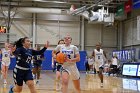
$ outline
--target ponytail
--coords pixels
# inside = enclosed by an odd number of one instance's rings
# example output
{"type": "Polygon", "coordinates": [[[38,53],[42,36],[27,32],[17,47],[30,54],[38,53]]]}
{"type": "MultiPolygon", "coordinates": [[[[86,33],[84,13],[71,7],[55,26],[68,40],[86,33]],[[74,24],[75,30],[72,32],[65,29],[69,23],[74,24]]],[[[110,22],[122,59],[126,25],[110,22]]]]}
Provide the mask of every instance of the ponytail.
{"type": "Polygon", "coordinates": [[[14,43],[15,46],[16,44],[16,48],[18,48],[22,47],[24,42],[25,42],[25,39],[29,38],[27,37],[23,37],[25,38],[21,38],[14,43]]]}

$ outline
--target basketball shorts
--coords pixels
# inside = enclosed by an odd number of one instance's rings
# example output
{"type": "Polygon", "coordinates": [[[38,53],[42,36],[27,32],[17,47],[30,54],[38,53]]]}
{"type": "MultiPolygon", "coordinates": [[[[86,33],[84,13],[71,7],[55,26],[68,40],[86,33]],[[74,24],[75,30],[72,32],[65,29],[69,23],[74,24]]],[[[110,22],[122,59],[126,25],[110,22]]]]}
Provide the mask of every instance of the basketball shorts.
{"type": "Polygon", "coordinates": [[[67,72],[70,76],[72,80],[76,80],[80,79],[80,74],[77,68],[76,64],[74,65],[62,66],[62,70],[61,70],[63,74],[63,72],[67,72]]]}
{"type": "Polygon", "coordinates": [[[34,64],[33,62],[33,68],[37,68],[42,66],[42,64],[37,63],[39,64],[34,64]]]}
{"type": "Polygon", "coordinates": [[[95,67],[96,71],[99,71],[99,69],[103,69],[101,70],[105,69],[103,67],[103,63],[99,62],[101,63],[98,62],[95,62],[95,67]]]}
{"type": "Polygon", "coordinates": [[[10,64],[10,61],[6,62],[2,61],[2,65],[7,66],[11,65],[10,64]]]}
{"type": "Polygon", "coordinates": [[[62,65],[58,63],[56,63],[56,71],[61,71],[62,65]]]}
{"type": "Polygon", "coordinates": [[[26,84],[26,81],[31,80],[33,80],[33,76],[31,70],[23,70],[16,68],[14,68],[13,75],[15,84],[19,85],[17,86],[22,86],[23,84],[23,80],[26,84]]]}

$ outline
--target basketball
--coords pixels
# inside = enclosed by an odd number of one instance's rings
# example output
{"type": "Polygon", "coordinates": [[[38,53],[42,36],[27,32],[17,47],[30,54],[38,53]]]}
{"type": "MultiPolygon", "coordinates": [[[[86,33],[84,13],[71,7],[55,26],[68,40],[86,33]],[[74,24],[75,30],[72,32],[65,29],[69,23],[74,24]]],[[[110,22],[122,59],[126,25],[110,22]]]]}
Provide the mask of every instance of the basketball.
{"type": "Polygon", "coordinates": [[[61,64],[63,64],[64,63],[66,59],[66,55],[63,53],[58,53],[56,57],[56,61],[61,64]]]}

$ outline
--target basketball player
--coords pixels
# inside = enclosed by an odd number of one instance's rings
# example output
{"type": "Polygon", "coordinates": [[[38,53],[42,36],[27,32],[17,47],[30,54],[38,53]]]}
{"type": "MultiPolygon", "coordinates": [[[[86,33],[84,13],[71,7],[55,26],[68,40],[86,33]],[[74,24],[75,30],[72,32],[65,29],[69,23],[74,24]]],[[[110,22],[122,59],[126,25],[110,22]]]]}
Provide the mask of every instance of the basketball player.
{"type": "Polygon", "coordinates": [[[31,42],[28,37],[25,37],[20,39],[16,42],[16,46],[18,47],[11,47],[11,49],[13,52],[13,53],[17,58],[17,60],[16,65],[14,69],[13,74],[15,85],[16,86],[10,86],[10,88],[9,93],[20,93],[22,91],[23,81],[27,84],[30,90],[30,93],[37,93],[37,92],[34,85],[33,78],[31,70],[31,64],[32,56],[37,55],[39,55],[45,52],[45,51],[49,45],[49,44],[48,40],[46,44],[45,44],[43,49],[39,51],[33,50],[34,49],[29,49],[31,44],[31,42]]]}
{"type": "MultiPolygon", "coordinates": [[[[41,69],[42,62],[44,58],[44,54],[42,53],[43,54],[33,56],[33,69],[34,79],[37,79],[36,84],[40,83],[39,82],[41,69]]],[[[36,50],[39,51],[40,49],[40,47],[38,45],[36,50]]]]}
{"type": "Polygon", "coordinates": [[[85,62],[86,74],[88,74],[90,70],[88,62],[88,56],[85,57],[85,62]]]}
{"type": "Polygon", "coordinates": [[[114,76],[115,73],[116,75],[118,68],[117,70],[118,64],[118,59],[117,55],[113,55],[112,60],[111,59],[112,64],[111,64],[110,68],[109,77],[111,73],[110,72],[112,72],[114,76]]]}
{"type": "MultiPolygon", "coordinates": [[[[81,61],[80,60],[80,56],[79,51],[77,47],[73,45],[71,45],[72,39],[70,35],[68,35],[64,37],[64,40],[65,44],[63,45],[58,45],[55,49],[56,52],[60,51],[60,53],[63,53],[67,55],[66,63],[65,61],[64,64],[62,66],[62,93],[67,93],[68,91],[68,85],[70,77],[71,77],[71,78],[73,81],[74,86],[76,89],[76,93],[80,93],[80,74],[77,68],[76,63],[77,62],[81,61]]],[[[53,56],[55,58],[56,58],[56,54],[54,51],[53,56]]]]}
{"type": "Polygon", "coordinates": [[[93,65],[94,67],[94,60],[92,56],[91,55],[88,59],[89,69],[90,67],[90,71],[91,73],[94,69],[93,65]]]}
{"type": "Polygon", "coordinates": [[[5,47],[1,49],[0,53],[2,56],[1,63],[2,61],[1,66],[1,70],[3,71],[1,71],[3,79],[4,79],[4,84],[7,84],[6,77],[7,79],[8,70],[10,63],[10,57],[12,57],[12,53],[9,48],[10,44],[6,42],[5,45],[5,47]]]}
{"type": "Polygon", "coordinates": [[[103,50],[102,48],[101,50],[101,44],[98,42],[96,45],[96,50],[95,48],[92,54],[93,58],[94,56],[95,64],[95,68],[97,72],[101,82],[101,87],[103,87],[103,72],[102,74],[103,70],[103,67],[105,62],[103,61],[105,61],[104,58],[106,58],[107,60],[106,54],[103,50]]]}
{"type": "MultiPolygon", "coordinates": [[[[61,73],[60,75],[60,70],[62,66],[63,65],[57,62],[56,63],[56,90],[59,90],[61,88],[60,83],[60,79],[61,73]]],[[[64,44],[64,40],[62,39],[58,41],[58,45],[60,45],[64,44]]],[[[52,64],[52,68],[54,65],[54,61],[56,61],[56,59],[53,59],[52,64]]],[[[59,51],[55,54],[57,54],[61,51],[59,51]]],[[[53,50],[53,52],[54,52],[54,51],[53,50]]]]}

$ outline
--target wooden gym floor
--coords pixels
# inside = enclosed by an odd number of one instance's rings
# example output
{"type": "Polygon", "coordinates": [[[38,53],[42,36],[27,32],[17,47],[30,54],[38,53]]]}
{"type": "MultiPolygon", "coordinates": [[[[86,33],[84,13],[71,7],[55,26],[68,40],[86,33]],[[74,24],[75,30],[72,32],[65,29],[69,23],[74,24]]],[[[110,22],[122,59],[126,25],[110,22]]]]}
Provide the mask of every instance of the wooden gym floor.
{"type": "MultiPolygon", "coordinates": [[[[82,92],[80,93],[140,93],[140,79],[132,79],[109,76],[104,76],[104,86],[102,89],[100,86],[100,81],[98,77],[98,75],[92,74],[87,75],[83,72],[81,72],[81,88],[82,92]]],[[[41,73],[41,77],[39,85],[36,85],[36,86],[38,93],[62,93],[59,91],[55,91],[55,73],[51,71],[42,71],[41,73]]],[[[8,74],[8,78],[7,82],[8,82],[6,86],[3,85],[3,81],[4,80],[0,79],[0,93],[8,93],[9,87],[10,84],[14,84],[13,83],[12,71],[9,71],[8,74]]],[[[68,93],[77,93],[74,90],[73,83],[72,85],[71,81],[70,81],[68,93]]],[[[24,85],[22,93],[30,93],[29,90],[25,84],[24,85]]]]}

